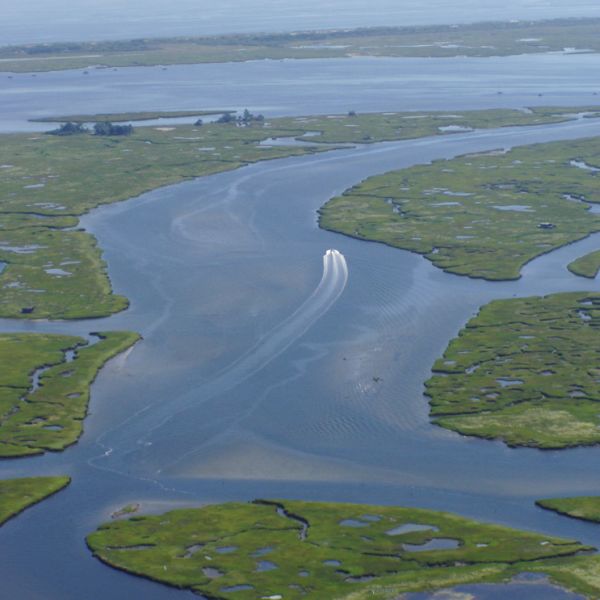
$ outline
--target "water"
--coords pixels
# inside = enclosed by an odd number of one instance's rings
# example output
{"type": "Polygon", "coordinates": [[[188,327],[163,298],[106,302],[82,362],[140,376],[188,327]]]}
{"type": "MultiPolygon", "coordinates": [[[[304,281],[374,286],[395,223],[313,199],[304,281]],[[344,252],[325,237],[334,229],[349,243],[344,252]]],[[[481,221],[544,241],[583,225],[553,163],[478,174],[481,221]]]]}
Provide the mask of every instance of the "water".
{"type": "Polygon", "coordinates": [[[403,544],[402,546],[405,551],[410,552],[422,552],[438,550],[444,550],[455,549],[459,547],[459,543],[457,540],[444,538],[436,538],[422,544],[403,544]]]}
{"type": "Polygon", "coordinates": [[[451,590],[445,590],[432,593],[412,593],[405,596],[404,600],[504,600],[508,597],[512,600],[584,600],[583,596],[568,592],[550,584],[545,577],[534,574],[525,574],[515,578],[509,585],[493,584],[481,584],[460,586],[451,590]]]}
{"type": "Polygon", "coordinates": [[[429,425],[423,383],[435,358],[478,307],[491,299],[594,287],[563,268],[572,258],[600,245],[598,235],[532,261],[519,282],[493,283],[447,275],[416,255],[318,230],[315,212],[327,199],[370,174],[446,156],[516,144],[600,133],[600,122],[582,121],[533,129],[518,128],[376,145],[319,155],[273,161],[154,191],[134,200],[99,210],[82,219],[105,249],[115,290],[132,298],[131,309],[108,319],[63,323],[0,321],[3,331],[58,331],[83,334],[93,330],[133,328],[145,337],[130,353],[111,361],[96,380],[84,436],[78,445],[58,454],[0,464],[1,477],[68,472],[75,479],[69,488],[1,528],[0,570],[7,593],[50,599],[77,597],[101,598],[109,588],[113,597],[176,598],[186,594],[113,571],[92,558],[81,540],[120,507],[136,501],[152,513],[203,502],[279,497],[409,505],[455,511],[468,516],[598,543],[597,527],[534,508],[534,498],[569,493],[600,493],[595,474],[600,451],[596,448],[557,452],[510,449],[501,444],[467,439],[429,425]],[[335,247],[348,266],[347,282],[328,298],[327,308],[304,334],[296,325],[323,296],[314,293],[323,277],[323,254],[335,247]],[[281,349],[238,378],[249,349],[268,347],[274,338],[281,349]],[[167,402],[185,409],[172,417],[162,411],[167,402]]]}
{"type": "Polygon", "coordinates": [[[562,0],[469,0],[431,0],[425,3],[414,0],[306,0],[302,2],[287,0],[222,0],[217,3],[206,0],[176,0],[166,3],[155,0],[129,0],[125,3],[114,0],[78,0],[75,10],[71,2],[60,0],[50,3],[44,0],[29,0],[25,3],[14,0],[3,0],[3,27],[0,39],[0,45],[38,42],[116,39],[164,36],[214,34],[236,32],[286,31],[303,29],[453,23],[521,19],[544,19],[566,17],[600,16],[600,6],[592,0],[573,0],[567,3],[562,0]]]}
{"type": "MultiPolygon", "coordinates": [[[[259,341],[232,363],[220,371],[203,386],[169,403],[143,410],[136,414],[135,419],[126,421],[119,429],[112,432],[111,441],[112,445],[109,449],[111,462],[116,458],[117,453],[124,454],[134,452],[141,446],[155,445],[153,434],[167,422],[197,407],[200,397],[204,403],[240,386],[247,380],[261,373],[266,367],[300,338],[329,310],[344,291],[348,277],[348,271],[345,259],[337,250],[328,249],[323,256],[323,272],[321,280],[313,292],[300,307],[282,322],[260,336],[259,341]]],[[[169,450],[164,448],[159,451],[165,456],[169,450]]]]}
{"type": "Polygon", "coordinates": [[[521,108],[529,106],[570,106],[600,104],[600,86],[597,76],[600,66],[600,54],[558,55],[543,54],[507,57],[439,59],[356,58],[349,59],[260,61],[241,63],[156,67],[90,70],[86,76],[80,70],[34,74],[0,74],[0,131],[36,131],[54,129],[56,124],[27,123],[27,119],[49,116],[149,110],[239,110],[246,107],[269,118],[274,116],[379,111],[424,110],[461,110],[479,108],[521,108]]]}
{"type": "Polygon", "coordinates": [[[402,535],[408,533],[424,531],[438,531],[438,528],[433,526],[418,524],[412,524],[404,524],[394,528],[386,532],[390,536],[402,535]]]}

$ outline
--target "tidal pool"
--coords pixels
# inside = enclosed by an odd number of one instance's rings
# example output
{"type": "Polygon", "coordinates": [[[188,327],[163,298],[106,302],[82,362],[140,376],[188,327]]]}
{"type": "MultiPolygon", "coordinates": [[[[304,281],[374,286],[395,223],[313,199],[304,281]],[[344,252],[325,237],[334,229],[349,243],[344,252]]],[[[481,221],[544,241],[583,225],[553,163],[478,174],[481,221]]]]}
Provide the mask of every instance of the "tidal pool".
{"type": "Polygon", "coordinates": [[[551,584],[544,575],[530,574],[523,574],[507,584],[484,584],[460,586],[452,589],[439,591],[434,593],[414,593],[405,595],[401,600],[505,600],[509,598],[513,600],[584,600],[583,596],[569,592],[551,584]]]}

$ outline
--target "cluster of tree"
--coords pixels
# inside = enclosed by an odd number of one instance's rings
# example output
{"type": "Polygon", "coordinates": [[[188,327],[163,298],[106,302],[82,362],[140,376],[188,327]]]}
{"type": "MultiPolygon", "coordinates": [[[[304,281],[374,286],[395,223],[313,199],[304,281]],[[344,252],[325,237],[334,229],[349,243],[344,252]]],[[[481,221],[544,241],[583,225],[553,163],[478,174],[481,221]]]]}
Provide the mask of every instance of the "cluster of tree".
{"type": "Polygon", "coordinates": [[[98,122],[94,124],[94,135],[103,136],[128,136],[132,134],[134,130],[133,126],[131,124],[123,125],[115,125],[108,121],[98,122]]]}
{"type": "Polygon", "coordinates": [[[239,126],[243,126],[248,125],[252,122],[260,122],[264,121],[264,116],[260,114],[255,115],[247,109],[245,109],[242,115],[236,117],[233,113],[226,113],[221,116],[217,121],[217,123],[234,123],[239,126]]]}
{"type": "MultiPolygon", "coordinates": [[[[115,125],[110,122],[107,121],[103,122],[94,123],[93,130],[94,135],[103,136],[127,136],[132,134],[134,130],[133,126],[129,124],[125,125],[115,125]]],[[[58,128],[48,132],[50,135],[63,136],[67,136],[88,133],[90,133],[90,130],[80,123],[67,122],[63,124],[58,128]]]]}
{"type": "Polygon", "coordinates": [[[67,136],[86,133],[90,131],[80,123],[67,122],[56,129],[47,132],[51,135],[62,136],[67,136]]]}

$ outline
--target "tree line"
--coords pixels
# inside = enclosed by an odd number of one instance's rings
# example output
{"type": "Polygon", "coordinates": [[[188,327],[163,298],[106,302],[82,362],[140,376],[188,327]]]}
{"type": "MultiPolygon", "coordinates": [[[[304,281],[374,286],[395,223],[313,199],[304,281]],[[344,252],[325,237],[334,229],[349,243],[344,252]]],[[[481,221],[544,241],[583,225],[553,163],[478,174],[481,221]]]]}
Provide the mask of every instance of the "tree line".
{"type": "Polygon", "coordinates": [[[48,134],[58,136],[67,136],[90,133],[99,136],[128,136],[132,134],[134,130],[132,124],[122,125],[114,124],[108,121],[96,122],[91,130],[80,123],[66,122],[56,129],[47,132],[48,134]]]}

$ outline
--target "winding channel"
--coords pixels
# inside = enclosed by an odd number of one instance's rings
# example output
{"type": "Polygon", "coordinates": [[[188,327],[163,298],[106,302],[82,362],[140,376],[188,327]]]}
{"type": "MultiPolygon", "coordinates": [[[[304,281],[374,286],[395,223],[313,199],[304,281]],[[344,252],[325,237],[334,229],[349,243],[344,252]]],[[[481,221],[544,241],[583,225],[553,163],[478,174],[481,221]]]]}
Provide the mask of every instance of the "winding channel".
{"type": "Polygon", "coordinates": [[[3,527],[0,549],[0,572],[7,595],[34,598],[103,598],[107,588],[115,600],[134,597],[176,599],[194,596],[115,572],[92,559],[82,539],[114,510],[133,500],[157,511],[204,502],[279,497],[412,505],[454,511],[467,516],[573,538],[599,545],[598,528],[535,509],[532,499],[562,493],[600,493],[597,471],[600,448],[550,452],[510,449],[501,444],[465,438],[429,425],[423,387],[433,361],[478,307],[495,298],[595,288],[598,284],[577,279],[564,268],[571,259],[600,245],[598,234],[529,262],[516,282],[487,282],[445,274],[417,255],[319,230],[315,211],[334,195],[370,175],[469,152],[600,134],[600,122],[587,120],[534,128],[512,128],[350,148],[324,154],[271,161],[154,191],[127,202],[98,209],[81,220],[104,249],[115,291],[131,298],[131,309],[107,319],[66,323],[0,321],[0,330],[77,333],[125,328],[140,331],[145,339],[130,352],[109,363],[94,384],[90,412],[81,442],[63,453],[0,463],[1,477],[44,473],[71,474],[74,482],[68,489],[3,527]]]}

